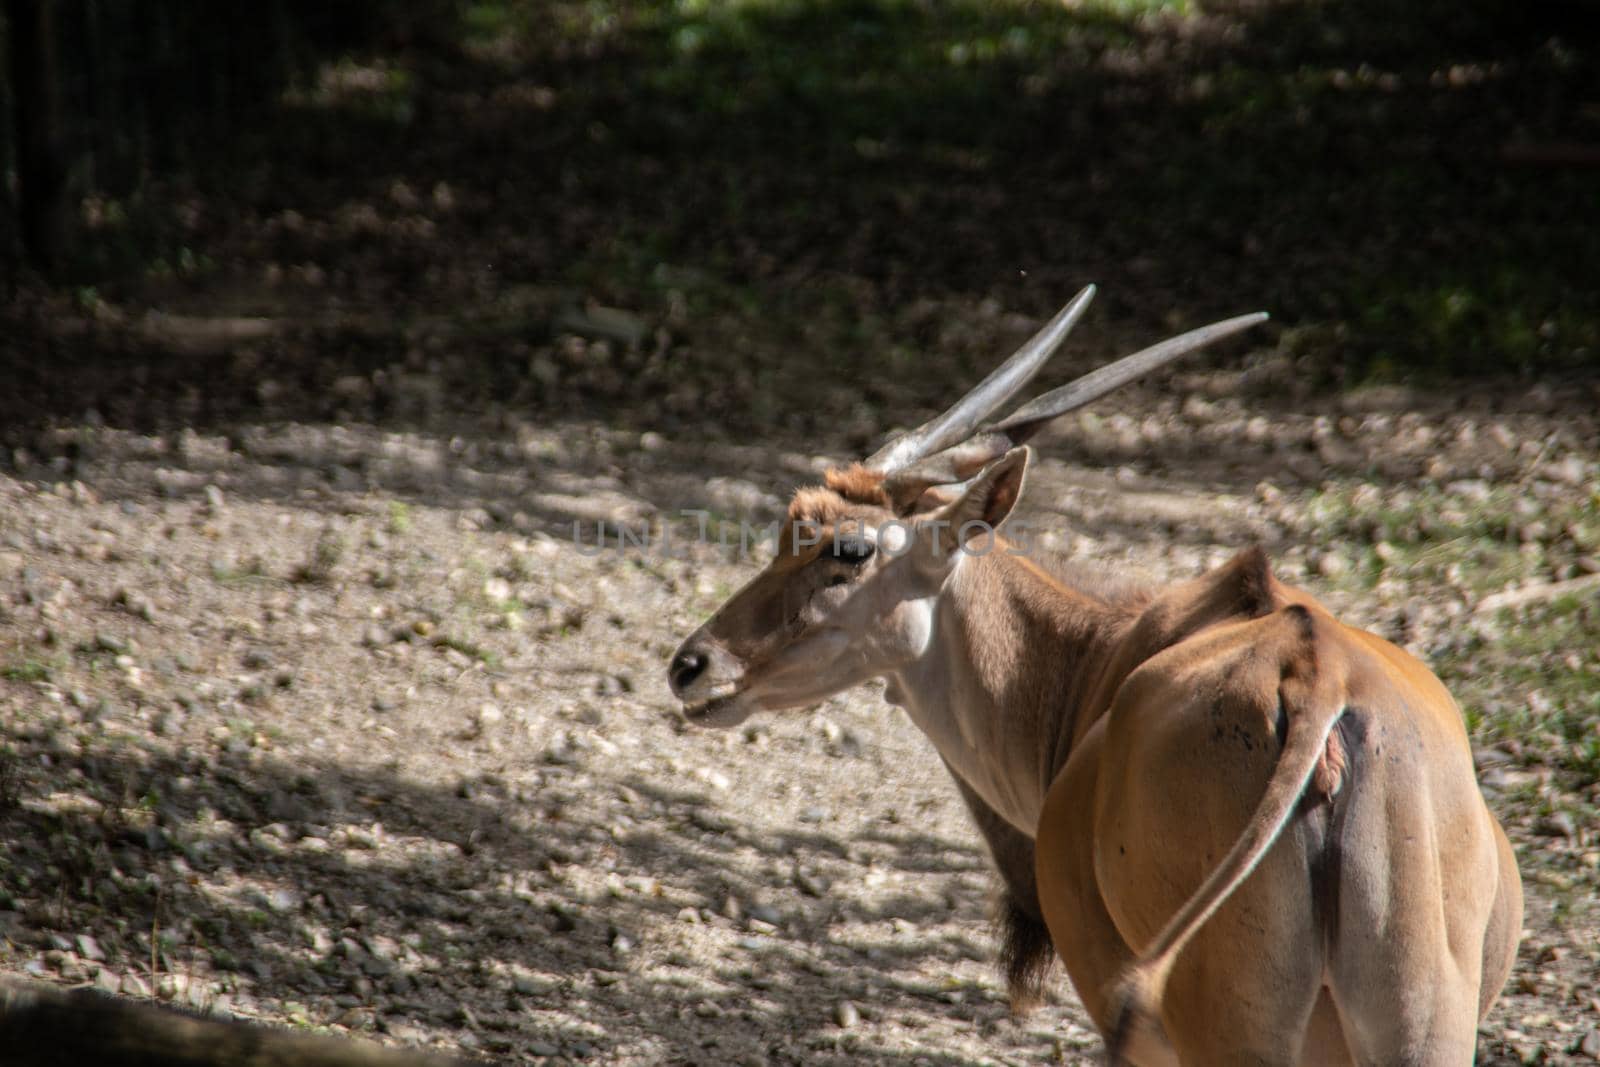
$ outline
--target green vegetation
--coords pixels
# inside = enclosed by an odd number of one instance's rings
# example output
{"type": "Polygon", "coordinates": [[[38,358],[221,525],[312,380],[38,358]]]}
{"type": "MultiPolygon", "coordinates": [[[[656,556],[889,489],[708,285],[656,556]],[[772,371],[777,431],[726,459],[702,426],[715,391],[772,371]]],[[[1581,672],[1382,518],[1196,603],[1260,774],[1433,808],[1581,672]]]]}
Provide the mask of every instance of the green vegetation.
{"type": "Polygon", "coordinates": [[[0,678],[12,681],[24,683],[44,682],[49,681],[52,675],[52,668],[46,663],[31,658],[0,667],[0,678]]]}
{"type": "Polygon", "coordinates": [[[1568,597],[1519,617],[1503,611],[1492,638],[1476,632],[1435,665],[1468,714],[1477,736],[1486,741],[1508,741],[1538,760],[1572,775],[1569,792],[1576,795],[1600,782],[1600,590],[1583,597],[1568,597]]]}
{"type": "Polygon", "coordinates": [[[1302,521],[1328,543],[1347,546],[1356,564],[1333,583],[1364,592],[1393,576],[1413,590],[1453,590],[1459,599],[1452,611],[1466,613],[1446,631],[1430,636],[1428,660],[1463,708],[1476,745],[1495,748],[1515,766],[1552,772],[1555,778],[1518,778],[1510,789],[1518,806],[1546,816],[1554,805],[1582,812],[1600,805],[1600,589],[1583,580],[1569,586],[1558,584],[1570,576],[1582,579],[1576,560],[1591,561],[1600,541],[1600,493],[1591,487],[1538,493],[1523,485],[1466,482],[1384,490],[1362,483],[1332,485],[1308,499],[1302,521]],[[1529,585],[1551,591],[1514,608],[1469,611],[1471,602],[1529,585]]]}
{"type": "Polygon", "coordinates": [[[1581,120],[1589,58],[1495,5],[1274,5],[1227,17],[1203,16],[1181,3],[1127,1],[1066,6],[1017,0],[926,5],[904,0],[591,1],[562,4],[484,3],[468,9],[468,37],[484,56],[554,64],[538,127],[564,150],[560,184],[607,195],[613,220],[573,268],[574,279],[639,299],[667,264],[696,271],[698,295],[730,311],[747,302],[800,328],[814,319],[834,272],[865,273],[903,297],[927,290],[990,291],[1027,270],[1031,280],[1010,298],[1044,307],[1086,276],[1105,282],[1108,295],[1149,286],[1207,308],[1236,306],[1243,293],[1295,328],[1300,352],[1340,379],[1589,367],[1600,348],[1600,297],[1583,280],[1593,255],[1600,196],[1582,170],[1512,166],[1500,158],[1508,143],[1569,135],[1581,120]],[[1194,24],[1236,23],[1236,37],[1217,41],[1194,24]],[[794,263],[807,264],[805,287],[789,285],[794,263]],[[750,302],[724,290],[757,290],[750,302]]]}
{"type": "Polygon", "coordinates": [[[1600,547],[1600,492],[1575,490],[1539,499],[1514,484],[1490,485],[1470,481],[1441,486],[1398,487],[1385,492],[1368,483],[1335,483],[1314,494],[1306,505],[1304,522],[1330,543],[1354,546],[1358,554],[1348,580],[1358,588],[1370,588],[1391,573],[1436,587],[1454,586],[1472,594],[1493,593],[1516,581],[1545,578],[1600,547]]]}
{"type": "Polygon", "coordinates": [[[410,531],[412,524],[412,518],[410,505],[404,501],[392,500],[387,503],[387,517],[385,527],[388,533],[397,536],[402,536],[410,531]]]}
{"type": "MultiPolygon", "coordinates": [[[[1600,194],[1589,170],[1540,159],[1540,147],[1594,143],[1594,56],[1552,8],[1535,17],[1496,0],[1263,4],[1209,11],[1183,0],[950,0],[503,0],[456,4],[440,0],[385,11],[359,4],[313,19],[294,5],[264,8],[288,53],[258,84],[272,89],[278,110],[193,144],[132,188],[89,193],[78,286],[117,313],[131,290],[263,275],[307,286],[319,307],[343,300],[402,332],[426,315],[448,315],[461,325],[451,352],[479,369],[459,394],[561,408],[578,393],[617,423],[683,417],[806,434],[864,402],[850,371],[867,352],[901,378],[864,401],[924,405],[917,380],[969,376],[991,352],[934,329],[985,304],[1041,316],[1089,279],[1104,285],[1102,321],[1141,332],[1259,305],[1273,312],[1283,346],[1309,378],[1327,382],[1592,370],[1600,349],[1600,290],[1591,284],[1600,238],[1600,194]],[[520,286],[631,310],[669,338],[662,352],[618,352],[602,341],[572,352],[585,369],[577,386],[508,355],[502,296],[520,286]],[[672,381],[703,383],[697,406],[662,399],[672,381]]],[[[397,346],[380,332],[332,344],[348,373],[387,364],[397,346]]],[[[543,310],[508,332],[545,344],[543,310]]]]}

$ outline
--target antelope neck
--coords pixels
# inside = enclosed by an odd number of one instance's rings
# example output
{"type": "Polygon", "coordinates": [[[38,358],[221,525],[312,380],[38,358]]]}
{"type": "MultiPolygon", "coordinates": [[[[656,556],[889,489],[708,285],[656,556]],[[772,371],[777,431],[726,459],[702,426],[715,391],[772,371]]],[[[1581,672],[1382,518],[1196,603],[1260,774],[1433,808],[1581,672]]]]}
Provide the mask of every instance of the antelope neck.
{"type": "Polygon", "coordinates": [[[962,555],[935,604],[932,632],[922,654],[888,679],[887,699],[903,707],[956,773],[994,810],[1030,837],[1034,834],[1045,794],[1066,758],[1076,711],[1104,652],[1119,630],[1121,612],[1064,584],[1024,559],[996,550],[983,556],[962,555]]]}

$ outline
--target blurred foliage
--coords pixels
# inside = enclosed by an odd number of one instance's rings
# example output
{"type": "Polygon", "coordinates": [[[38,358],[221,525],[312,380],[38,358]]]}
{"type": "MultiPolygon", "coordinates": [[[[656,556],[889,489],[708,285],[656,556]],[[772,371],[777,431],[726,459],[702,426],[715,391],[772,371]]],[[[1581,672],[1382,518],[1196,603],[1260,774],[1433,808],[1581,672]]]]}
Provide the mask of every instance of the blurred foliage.
{"type": "MultiPolygon", "coordinates": [[[[643,260],[689,260],[748,277],[751,245],[781,262],[831,257],[910,292],[927,287],[983,292],[1017,269],[1099,277],[1112,300],[1265,306],[1294,328],[1291,345],[1343,380],[1431,371],[1526,373],[1595,366],[1600,349],[1600,185],[1586,169],[1510,166],[1501,156],[1508,144],[1583,141],[1600,150],[1600,96],[1592,4],[1284,2],[1238,6],[1134,2],[1058,4],[1011,0],[663,0],[655,3],[588,1],[565,4],[478,3],[466,20],[478,40],[512,41],[563,95],[554,122],[573,121],[570,165],[621,203],[637,205],[639,185],[669,188],[655,212],[635,209],[622,244],[645,245],[643,260]]],[[[1042,313],[1068,286],[1060,283],[1033,309],[1042,313]]]]}
{"type": "MultiPolygon", "coordinates": [[[[333,203],[402,181],[422,190],[444,180],[493,212],[461,212],[428,249],[392,249],[385,282],[406,305],[484,296],[441,290],[420,259],[490,255],[505,279],[581,287],[596,299],[651,311],[680,296],[785,339],[894,352],[908,341],[874,325],[919,298],[998,299],[1004,307],[1042,316],[1085,280],[1100,281],[1113,321],[1189,322],[1254,306],[1270,309],[1308,376],[1336,384],[1401,377],[1594,370],[1600,345],[1600,186],[1592,168],[1508,162],[1508,145],[1600,145],[1600,79],[1592,2],[1309,0],[1203,4],[1171,0],[523,0],[315,5],[279,0],[247,9],[180,5],[146,24],[128,3],[87,4],[106,24],[76,56],[110,86],[120,62],[158,88],[123,92],[129,122],[103,111],[109,156],[207,172],[198,184],[242,213],[333,203]],[[280,101],[274,122],[250,125],[177,110],[183,99],[280,101]]],[[[169,265],[215,254],[160,234],[163,222],[121,231],[169,265]]]]}
{"type": "MultiPolygon", "coordinates": [[[[348,53],[404,44],[429,35],[448,36],[455,24],[456,0],[406,0],[378,5],[367,0],[271,0],[247,4],[212,4],[173,0],[85,0],[52,4],[63,115],[61,135],[78,192],[121,196],[136,192],[151,174],[186,170],[214,158],[218,148],[276,104],[285,90],[316,76],[321,63],[348,53]]],[[[0,122],[0,166],[14,167],[12,100],[6,95],[0,122]]],[[[6,49],[0,49],[0,89],[7,85],[6,49]]]]}

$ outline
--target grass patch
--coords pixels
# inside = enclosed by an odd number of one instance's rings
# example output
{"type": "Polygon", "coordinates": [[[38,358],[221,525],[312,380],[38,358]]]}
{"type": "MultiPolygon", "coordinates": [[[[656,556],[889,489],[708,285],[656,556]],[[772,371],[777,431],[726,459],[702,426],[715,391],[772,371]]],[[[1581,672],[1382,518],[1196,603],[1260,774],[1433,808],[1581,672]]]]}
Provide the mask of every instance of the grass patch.
{"type": "Polygon", "coordinates": [[[450,635],[439,635],[432,638],[432,644],[437,648],[451,649],[471,659],[477,660],[492,669],[499,665],[499,656],[494,650],[486,648],[468,639],[450,635]]]}
{"type": "Polygon", "coordinates": [[[21,683],[48,682],[52,676],[52,667],[43,661],[27,659],[0,667],[0,678],[21,683]]]}
{"type": "Polygon", "coordinates": [[[409,532],[412,528],[412,515],[410,505],[403,501],[392,500],[387,503],[386,516],[386,529],[391,535],[402,536],[409,532]]]}
{"type": "Polygon", "coordinates": [[[1494,592],[1521,580],[1546,580],[1580,556],[1593,552],[1600,537],[1600,491],[1559,490],[1539,498],[1514,483],[1495,485],[1470,480],[1439,485],[1401,486],[1385,490],[1365,481],[1332,484],[1310,496],[1302,522],[1324,542],[1348,546],[1356,563],[1345,582],[1359,588],[1371,588],[1387,574],[1435,586],[1452,586],[1475,595],[1494,592]]]}
{"type": "Polygon", "coordinates": [[[1478,739],[1514,743],[1515,747],[1571,775],[1568,786],[1579,791],[1600,783],[1600,594],[1560,599],[1541,610],[1516,615],[1503,611],[1487,634],[1480,630],[1435,664],[1441,677],[1457,696],[1478,739]]]}

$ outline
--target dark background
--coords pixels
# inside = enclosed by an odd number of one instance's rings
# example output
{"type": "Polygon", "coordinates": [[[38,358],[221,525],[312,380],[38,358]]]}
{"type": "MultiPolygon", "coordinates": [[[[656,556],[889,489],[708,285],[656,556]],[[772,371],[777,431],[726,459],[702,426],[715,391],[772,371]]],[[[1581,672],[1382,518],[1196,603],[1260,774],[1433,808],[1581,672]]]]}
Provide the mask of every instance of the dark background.
{"type": "Polygon", "coordinates": [[[1121,345],[1259,306],[1275,316],[1262,340],[1296,387],[1593,376],[1600,341],[1600,97],[1595,2],[1292,0],[1197,5],[1146,0],[1070,4],[983,0],[723,0],[212,4],[10,0],[1,155],[12,208],[33,193],[61,206],[61,224],[42,240],[0,213],[0,439],[17,448],[50,421],[88,418],[147,428],[279,416],[418,421],[453,407],[589,413],[614,425],[784,436],[835,430],[866,441],[882,424],[920,414],[993,360],[1018,317],[1041,318],[1088,280],[1103,286],[1085,365],[1121,345]],[[433,374],[447,400],[419,412],[392,388],[407,372],[433,374]],[[30,179],[25,135],[51,112],[43,91],[55,93],[48,169],[30,179]],[[47,10],[55,60],[40,76],[31,21],[47,10]]]}

